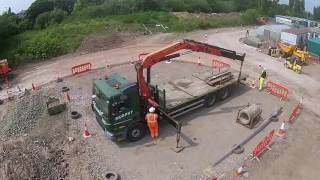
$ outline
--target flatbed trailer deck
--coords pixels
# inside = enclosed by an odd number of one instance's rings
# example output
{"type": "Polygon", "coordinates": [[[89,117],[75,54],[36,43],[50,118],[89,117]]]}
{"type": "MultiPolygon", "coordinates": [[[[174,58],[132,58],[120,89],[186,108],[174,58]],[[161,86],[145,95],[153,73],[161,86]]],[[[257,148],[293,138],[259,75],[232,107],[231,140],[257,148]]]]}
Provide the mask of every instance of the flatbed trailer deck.
{"type": "Polygon", "coordinates": [[[157,86],[161,94],[165,93],[165,100],[163,97],[159,100],[166,102],[162,102],[162,108],[169,111],[175,108],[191,101],[197,98],[202,97],[214,92],[218,91],[223,88],[237,83],[237,79],[238,73],[234,71],[235,72],[230,72],[230,69],[226,69],[220,73],[216,70],[205,69],[204,71],[193,74],[187,77],[182,78],[178,79],[174,79],[166,82],[161,81],[153,80],[153,86],[157,86]],[[228,73],[229,71],[231,74],[231,78],[224,82],[219,84],[219,78],[216,85],[210,85],[207,80],[213,77],[223,73],[228,73]]]}

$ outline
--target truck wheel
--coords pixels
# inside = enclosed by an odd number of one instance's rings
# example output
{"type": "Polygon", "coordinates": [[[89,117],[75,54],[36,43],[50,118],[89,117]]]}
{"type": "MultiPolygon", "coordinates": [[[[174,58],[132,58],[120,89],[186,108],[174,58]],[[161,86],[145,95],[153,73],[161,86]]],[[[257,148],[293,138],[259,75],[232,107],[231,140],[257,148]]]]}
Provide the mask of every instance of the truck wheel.
{"type": "Polygon", "coordinates": [[[215,94],[211,94],[213,95],[209,95],[205,100],[205,106],[207,107],[211,107],[216,103],[217,99],[215,94]]]}
{"type": "Polygon", "coordinates": [[[224,100],[228,98],[229,97],[231,93],[231,89],[228,87],[224,88],[219,91],[219,98],[220,100],[224,100]]]}
{"type": "Polygon", "coordinates": [[[133,142],[137,141],[141,139],[145,136],[146,130],[145,126],[141,123],[137,123],[139,124],[136,124],[128,128],[127,133],[127,139],[132,142],[133,142]]]}

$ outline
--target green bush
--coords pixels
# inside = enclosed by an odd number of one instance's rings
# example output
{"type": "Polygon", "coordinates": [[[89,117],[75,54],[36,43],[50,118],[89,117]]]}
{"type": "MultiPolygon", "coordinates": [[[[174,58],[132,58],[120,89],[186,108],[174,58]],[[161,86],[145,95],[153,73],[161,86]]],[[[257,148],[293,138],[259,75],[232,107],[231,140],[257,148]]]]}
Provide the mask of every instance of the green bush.
{"type": "Polygon", "coordinates": [[[257,21],[259,17],[260,16],[258,11],[255,9],[249,9],[245,11],[241,16],[243,20],[246,24],[252,24],[257,23],[257,21]]]}
{"type": "Polygon", "coordinates": [[[38,28],[43,29],[49,26],[54,24],[58,24],[62,22],[66,17],[67,16],[67,12],[64,11],[59,9],[55,9],[52,11],[46,12],[39,15],[36,19],[36,27],[40,27],[38,28]]]}

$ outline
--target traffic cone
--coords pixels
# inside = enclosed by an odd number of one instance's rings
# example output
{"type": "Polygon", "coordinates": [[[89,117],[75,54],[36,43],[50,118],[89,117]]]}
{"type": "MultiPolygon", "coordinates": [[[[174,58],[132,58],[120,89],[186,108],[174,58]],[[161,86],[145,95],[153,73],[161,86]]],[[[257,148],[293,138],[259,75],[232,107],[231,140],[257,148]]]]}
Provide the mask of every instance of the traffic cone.
{"type": "Polygon", "coordinates": [[[6,88],[9,89],[10,88],[10,84],[8,78],[5,79],[6,83],[6,88]]]}
{"type": "Polygon", "coordinates": [[[32,90],[35,91],[36,91],[37,88],[36,87],[34,83],[32,83],[32,90]]]}
{"type": "Polygon", "coordinates": [[[92,136],[91,135],[87,128],[86,124],[85,127],[85,129],[83,135],[84,138],[88,138],[92,136]]]}
{"type": "Polygon", "coordinates": [[[110,67],[110,65],[108,64],[106,64],[106,70],[104,74],[104,78],[107,79],[108,79],[108,70],[110,67]]]}
{"type": "Polygon", "coordinates": [[[198,66],[202,66],[201,62],[200,61],[200,57],[199,57],[197,62],[198,66]]]}
{"type": "Polygon", "coordinates": [[[255,80],[252,80],[250,88],[251,87],[253,89],[257,88],[256,87],[255,84],[255,80]]]}
{"type": "Polygon", "coordinates": [[[285,122],[283,122],[280,127],[280,130],[279,128],[276,134],[280,137],[283,137],[285,134],[285,122]]]}
{"type": "Polygon", "coordinates": [[[244,166],[243,165],[239,167],[235,173],[235,176],[238,177],[243,175],[244,171],[244,166]]]}
{"type": "Polygon", "coordinates": [[[70,102],[71,100],[69,93],[70,92],[66,92],[64,98],[65,102],[70,102]]]}

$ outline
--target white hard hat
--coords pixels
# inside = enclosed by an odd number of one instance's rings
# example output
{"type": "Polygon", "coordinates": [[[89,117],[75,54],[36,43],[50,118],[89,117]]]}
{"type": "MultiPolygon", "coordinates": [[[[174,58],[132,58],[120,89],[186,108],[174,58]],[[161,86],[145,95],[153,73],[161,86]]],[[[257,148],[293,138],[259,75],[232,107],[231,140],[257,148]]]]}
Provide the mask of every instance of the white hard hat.
{"type": "Polygon", "coordinates": [[[264,67],[263,70],[266,71],[268,69],[264,67]]]}
{"type": "Polygon", "coordinates": [[[155,112],[156,109],[154,107],[150,107],[149,110],[150,114],[151,113],[155,112]]]}

